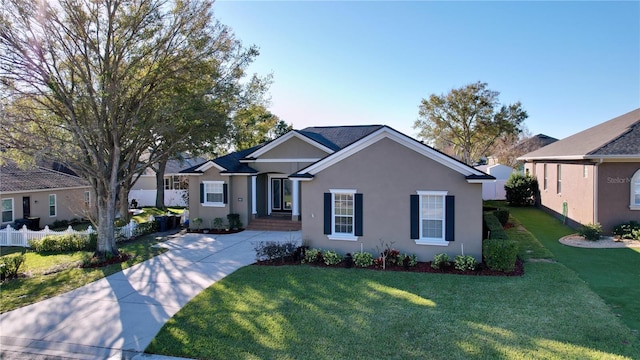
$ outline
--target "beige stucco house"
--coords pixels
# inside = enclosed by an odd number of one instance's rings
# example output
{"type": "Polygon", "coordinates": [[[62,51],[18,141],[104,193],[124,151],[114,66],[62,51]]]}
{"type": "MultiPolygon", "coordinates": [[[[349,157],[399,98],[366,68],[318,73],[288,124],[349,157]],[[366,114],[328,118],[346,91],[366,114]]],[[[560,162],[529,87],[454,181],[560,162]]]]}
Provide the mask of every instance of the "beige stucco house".
{"type": "Polygon", "coordinates": [[[286,218],[301,225],[303,240],[313,247],[336,250],[343,253],[363,250],[373,252],[385,243],[405,253],[414,253],[426,261],[438,253],[473,255],[480,261],[482,250],[482,182],[495,180],[492,176],[485,174],[387,126],[361,126],[314,127],[292,131],[270,142],[214,159],[182,171],[189,176],[190,219],[201,218],[205,227],[216,217],[225,218],[228,213],[238,213],[245,226],[265,218],[286,218]]]}
{"type": "Polygon", "coordinates": [[[13,225],[23,219],[36,219],[39,227],[52,224],[57,220],[67,220],[85,218],[94,208],[94,196],[88,182],[74,175],[42,166],[36,166],[24,169],[9,161],[0,167],[0,188],[1,226],[13,225]]]}
{"type": "Polygon", "coordinates": [[[525,161],[525,171],[537,177],[540,189],[540,205],[573,226],[591,223],[600,223],[606,233],[610,233],[614,226],[633,220],[640,221],[640,108],[580,132],[520,157],[519,160],[525,161]]]}

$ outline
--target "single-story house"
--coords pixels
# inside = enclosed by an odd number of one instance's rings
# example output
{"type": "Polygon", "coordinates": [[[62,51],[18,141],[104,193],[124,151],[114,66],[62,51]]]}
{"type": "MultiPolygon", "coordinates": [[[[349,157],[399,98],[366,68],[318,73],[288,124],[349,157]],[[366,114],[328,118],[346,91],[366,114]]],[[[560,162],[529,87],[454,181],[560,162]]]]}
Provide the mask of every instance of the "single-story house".
{"type": "Polygon", "coordinates": [[[540,190],[539,203],[544,208],[565,220],[572,226],[591,223],[601,223],[604,233],[610,233],[614,226],[633,220],[640,221],[640,108],[580,132],[520,157],[519,160],[525,161],[525,171],[538,178],[540,190]]]}
{"type": "Polygon", "coordinates": [[[500,164],[495,164],[491,165],[483,165],[475,166],[475,168],[488,174],[496,178],[496,180],[492,182],[483,182],[483,200],[502,200],[506,199],[506,193],[504,186],[514,169],[506,165],[500,164]]]}
{"type": "Polygon", "coordinates": [[[303,241],[312,247],[353,253],[362,250],[374,252],[386,244],[403,252],[414,253],[427,262],[439,253],[472,255],[480,261],[482,254],[482,183],[494,178],[387,126],[370,125],[366,126],[345,126],[311,127],[301,130],[293,130],[275,140],[208,161],[181,172],[189,175],[190,219],[201,218],[206,225],[215,218],[225,218],[228,213],[237,213],[245,226],[263,217],[283,216],[301,224],[303,241]]]}
{"type": "MultiPolygon", "coordinates": [[[[167,162],[163,178],[165,206],[188,206],[188,201],[187,197],[188,189],[188,177],[180,173],[182,169],[202,163],[207,159],[200,157],[195,157],[188,154],[182,154],[179,158],[171,159],[167,162]]],[[[157,193],[156,176],[156,172],[150,168],[146,168],[143,173],[132,186],[128,196],[128,200],[130,204],[134,201],[139,206],[155,206],[157,193]]]]}
{"type": "Polygon", "coordinates": [[[94,197],[93,192],[88,182],[67,172],[58,171],[42,166],[36,166],[24,169],[11,161],[6,161],[4,165],[0,166],[0,180],[1,226],[13,225],[23,219],[30,219],[37,222],[37,228],[52,224],[57,220],[66,220],[86,218],[93,208],[94,197]]]}

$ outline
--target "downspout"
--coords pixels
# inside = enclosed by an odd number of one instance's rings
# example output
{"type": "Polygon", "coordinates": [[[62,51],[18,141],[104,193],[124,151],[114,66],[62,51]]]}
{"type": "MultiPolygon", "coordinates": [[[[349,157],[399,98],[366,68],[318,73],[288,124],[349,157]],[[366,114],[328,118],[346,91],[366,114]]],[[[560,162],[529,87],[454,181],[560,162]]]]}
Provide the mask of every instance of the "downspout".
{"type": "Polygon", "coordinates": [[[594,224],[598,223],[598,206],[599,202],[598,201],[599,193],[598,189],[599,187],[598,180],[599,176],[598,171],[599,165],[603,163],[603,158],[600,158],[598,162],[594,165],[594,176],[593,174],[594,180],[593,179],[594,184],[593,195],[594,196],[593,203],[593,222],[594,224]]]}

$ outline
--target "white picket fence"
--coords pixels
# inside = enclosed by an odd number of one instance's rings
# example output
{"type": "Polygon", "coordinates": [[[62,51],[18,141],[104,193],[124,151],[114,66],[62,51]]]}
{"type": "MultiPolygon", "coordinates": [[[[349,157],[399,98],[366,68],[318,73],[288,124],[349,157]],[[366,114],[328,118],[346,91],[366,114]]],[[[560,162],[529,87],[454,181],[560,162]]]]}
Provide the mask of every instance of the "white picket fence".
{"type": "MultiPolygon", "coordinates": [[[[41,239],[50,235],[69,235],[73,234],[82,235],[88,235],[97,232],[90,225],[85,231],[76,231],[70,225],[65,231],[51,231],[47,225],[43,230],[35,231],[27,229],[26,224],[20,229],[14,229],[10,226],[0,230],[0,246],[10,246],[29,247],[29,240],[36,239],[41,239]]],[[[132,220],[126,225],[122,227],[117,227],[115,230],[116,239],[121,238],[129,239],[134,235],[138,224],[132,220]]]]}

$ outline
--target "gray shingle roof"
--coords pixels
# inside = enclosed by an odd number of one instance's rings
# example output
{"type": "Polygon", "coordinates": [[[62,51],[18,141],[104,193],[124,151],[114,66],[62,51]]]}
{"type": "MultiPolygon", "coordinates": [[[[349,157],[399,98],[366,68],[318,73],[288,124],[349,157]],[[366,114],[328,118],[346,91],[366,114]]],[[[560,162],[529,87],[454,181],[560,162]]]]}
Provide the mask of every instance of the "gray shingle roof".
{"type": "Polygon", "coordinates": [[[26,169],[23,169],[13,162],[9,161],[0,167],[0,191],[5,192],[14,192],[53,189],[81,187],[89,186],[88,182],[78,177],[42,167],[37,166],[26,169]]]}
{"type": "Polygon", "coordinates": [[[298,133],[302,134],[327,147],[335,151],[339,150],[359,140],[383,127],[382,125],[363,125],[361,126],[338,126],[316,127],[309,127],[298,131],[298,133]]]}
{"type": "Polygon", "coordinates": [[[522,160],[547,159],[590,159],[602,157],[628,157],[640,159],[640,108],[570,136],[566,138],[524,155],[518,159],[522,160]]]}

